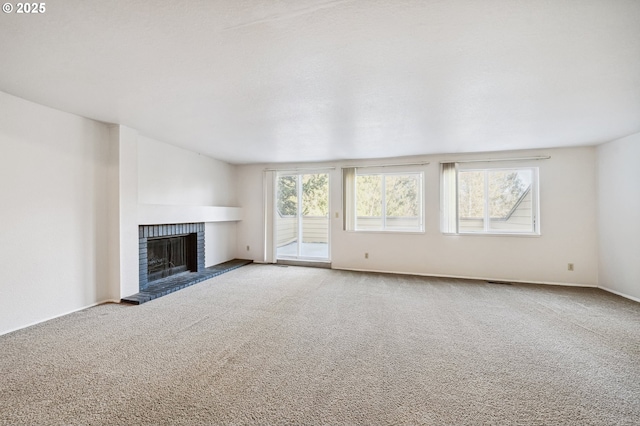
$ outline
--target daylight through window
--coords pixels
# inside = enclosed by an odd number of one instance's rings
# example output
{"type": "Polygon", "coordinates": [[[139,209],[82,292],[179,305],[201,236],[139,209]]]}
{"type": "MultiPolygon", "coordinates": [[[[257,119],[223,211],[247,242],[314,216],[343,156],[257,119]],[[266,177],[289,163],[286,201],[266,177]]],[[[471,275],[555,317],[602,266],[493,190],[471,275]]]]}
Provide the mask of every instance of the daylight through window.
{"type": "Polygon", "coordinates": [[[525,168],[459,169],[455,172],[444,164],[442,169],[443,193],[443,231],[451,233],[489,233],[534,234],[539,232],[538,209],[537,168],[525,168]],[[456,173],[456,179],[451,179],[452,173],[456,173]],[[455,185],[455,191],[451,191],[451,185],[455,185]]]}
{"type": "Polygon", "coordinates": [[[419,232],[423,230],[423,209],[422,202],[423,172],[387,173],[365,173],[355,172],[355,185],[353,197],[355,206],[354,217],[354,228],[358,231],[382,231],[419,232]]]}

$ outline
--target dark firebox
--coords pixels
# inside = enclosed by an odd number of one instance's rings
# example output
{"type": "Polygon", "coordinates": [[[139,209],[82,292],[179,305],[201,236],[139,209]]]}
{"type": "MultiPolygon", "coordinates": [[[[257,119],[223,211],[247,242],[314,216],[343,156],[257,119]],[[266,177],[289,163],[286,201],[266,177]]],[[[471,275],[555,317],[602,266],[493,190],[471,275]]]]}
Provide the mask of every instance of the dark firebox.
{"type": "Polygon", "coordinates": [[[185,224],[150,225],[140,225],[139,230],[139,259],[140,263],[139,286],[140,291],[146,289],[150,283],[169,276],[189,271],[198,272],[204,270],[204,223],[187,223],[185,224]]]}
{"type": "Polygon", "coordinates": [[[149,239],[147,243],[148,280],[152,281],[183,272],[196,270],[196,263],[193,255],[195,242],[194,240],[195,234],[190,234],[165,238],[149,239]]]}

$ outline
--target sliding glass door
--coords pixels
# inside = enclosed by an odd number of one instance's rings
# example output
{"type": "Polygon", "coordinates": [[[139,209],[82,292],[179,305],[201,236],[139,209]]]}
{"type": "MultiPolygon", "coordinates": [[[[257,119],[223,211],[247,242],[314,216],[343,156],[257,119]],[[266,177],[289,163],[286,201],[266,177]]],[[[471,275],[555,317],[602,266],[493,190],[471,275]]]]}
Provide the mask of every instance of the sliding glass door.
{"type": "Polygon", "coordinates": [[[329,255],[329,173],[306,173],[308,174],[280,172],[276,178],[275,228],[276,240],[276,259],[294,259],[328,261],[329,255]]]}

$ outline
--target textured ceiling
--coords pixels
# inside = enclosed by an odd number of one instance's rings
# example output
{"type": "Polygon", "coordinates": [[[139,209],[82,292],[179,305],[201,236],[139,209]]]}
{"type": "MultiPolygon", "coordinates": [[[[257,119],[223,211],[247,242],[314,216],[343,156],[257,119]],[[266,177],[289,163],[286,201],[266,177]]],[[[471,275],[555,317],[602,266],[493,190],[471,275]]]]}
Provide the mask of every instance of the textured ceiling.
{"type": "Polygon", "coordinates": [[[0,14],[0,90],[45,105],[98,120],[127,125],[148,136],[234,163],[311,161],[597,144],[640,131],[640,1],[636,0],[383,0],[211,0],[207,1],[47,0],[44,15],[0,14]]]}

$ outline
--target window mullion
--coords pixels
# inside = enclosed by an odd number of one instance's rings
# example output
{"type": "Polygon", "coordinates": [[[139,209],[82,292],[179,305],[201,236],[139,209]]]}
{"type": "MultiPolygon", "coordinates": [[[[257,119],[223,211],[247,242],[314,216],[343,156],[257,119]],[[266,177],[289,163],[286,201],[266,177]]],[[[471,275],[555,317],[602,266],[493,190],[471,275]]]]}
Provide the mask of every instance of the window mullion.
{"type": "Polygon", "coordinates": [[[456,234],[460,232],[460,219],[459,214],[460,210],[459,203],[459,167],[457,163],[455,163],[455,189],[454,187],[455,193],[455,232],[456,234]]]}
{"type": "Polygon", "coordinates": [[[424,174],[420,173],[418,176],[419,180],[418,182],[419,198],[419,204],[420,226],[420,230],[423,231],[425,230],[425,218],[424,220],[425,213],[425,209],[424,204],[425,200],[424,193],[424,188],[423,184],[424,178],[424,174]]]}
{"type": "Polygon", "coordinates": [[[382,230],[386,230],[387,226],[386,225],[386,179],[385,174],[381,175],[382,179],[381,184],[381,189],[382,193],[381,196],[382,204],[381,208],[382,218],[382,230]]]}
{"type": "Polygon", "coordinates": [[[366,219],[356,223],[355,229],[366,231],[387,231],[404,232],[413,231],[424,232],[425,225],[424,220],[425,208],[423,204],[425,201],[423,180],[425,175],[421,172],[409,172],[405,173],[374,173],[361,175],[367,177],[360,180],[356,174],[354,193],[352,197],[355,212],[358,219],[366,219]],[[392,176],[392,190],[388,201],[387,197],[387,181],[386,176],[392,176]],[[393,184],[397,179],[404,179],[408,182],[401,181],[399,193],[394,192],[396,188],[393,184]],[[397,212],[393,209],[396,205],[397,196],[401,198],[397,212]],[[402,205],[409,202],[418,204],[417,208],[402,205]],[[360,193],[364,197],[363,204],[359,206],[358,201],[360,193]],[[362,208],[363,218],[358,218],[357,214],[358,208],[362,208]],[[375,211],[375,203],[378,199],[380,203],[379,211],[375,211]],[[414,189],[411,181],[413,178],[418,180],[414,189]],[[389,206],[394,215],[389,217],[389,206]],[[375,194],[375,187],[378,187],[379,194],[375,194]],[[414,190],[417,194],[411,194],[414,190]],[[399,219],[395,221],[397,215],[399,219]],[[388,219],[393,219],[390,223],[388,219]]]}
{"type": "Polygon", "coordinates": [[[301,257],[301,252],[303,236],[303,220],[302,213],[303,209],[302,203],[303,199],[302,174],[297,174],[297,181],[298,209],[297,208],[298,231],[297,257],[301,257]]]}
{"type": "Polygon", "coordinates": [[[357,172],[355,172],[353,190],[353,210],[354,220],[353,224],[354,226],[354,230],[358,231],[358,219],[357,208],[358,204],[357,189],[357,172]]]}
{"type": "Polygon", "coordinates": [[[489,209],[489,171],[485,169],[484,174],[484,202],[485,206],[484,211],[485,209],[484,220],[484,232],[489,232],[489,220],[490,216],[489,209]]]}
{"type": "MultiPolygon", "coordinates": [[[[447,204],[441,207],[442,221],[446,226],[450,206],[455,208],[455,226],[458,233],[469,234],[509,234],[513,235],[524,234],[540,235],[539,190],[539,175],[538,168],[530,167],[511,167],[509,168],[471,169],[456,170],[455,191],[455,201],[452,205],[446,202],[446,197],[441,197],[441,202],[447,204]],[[479,208],[483,209],[481,216],[477,215],[479,208]],[[462,210],[470,217],[463,217],[462,210]],[[483,223],[477,223],[480,218],[483,223]]],[[[447,180],[449,170],[443,167],[441,177],[444,183],[440,191],[448,191],[447,180]]]]}
{"type": "Polygon", "coordinates": [[[531,200],[531,205],[532,223],[533,227],[532,231],[535,233],[539,233],[539,190],[538,186],[539,184],[537,170],[532,168],[530,171],[532,177],[531,186],[532,195],[531,200]]]}

